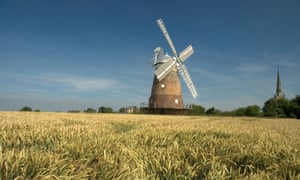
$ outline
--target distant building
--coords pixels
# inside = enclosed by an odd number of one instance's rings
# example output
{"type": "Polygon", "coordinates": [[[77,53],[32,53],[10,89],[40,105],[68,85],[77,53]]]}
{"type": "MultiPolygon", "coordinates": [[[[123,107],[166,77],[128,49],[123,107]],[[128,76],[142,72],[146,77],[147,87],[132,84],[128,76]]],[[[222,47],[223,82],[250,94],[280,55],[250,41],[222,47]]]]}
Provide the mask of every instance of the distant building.
{"type": "Polygon", "coordinates": [[[279,70],[277,72],[277,77],[276,88],[276,92],[274,96],[275,99],[279,99],[284,98],[284,94],[282,90],[280,77],[279,70]]]}
{"type": "Polygon", "coordinates": [[[128,106],[130,107],[126,107],[124,112],[127,113],[137,113],[138,111],[137,107],[135,106],[128,106]]]}

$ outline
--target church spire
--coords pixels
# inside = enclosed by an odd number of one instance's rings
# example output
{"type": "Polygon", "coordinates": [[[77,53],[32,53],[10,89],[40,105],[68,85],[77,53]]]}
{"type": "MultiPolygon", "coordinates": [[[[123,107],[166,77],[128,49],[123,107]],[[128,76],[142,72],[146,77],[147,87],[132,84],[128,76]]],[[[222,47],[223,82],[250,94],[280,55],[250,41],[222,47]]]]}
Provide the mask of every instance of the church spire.
{"type": "Polygon", "coordinates": [[[277,78],[276,91],[275,98],[277,99],[285,97],[284,96],[283,91],[282,93],[281,83],[279,71],[279,68],[277,71],[277,78]]]}

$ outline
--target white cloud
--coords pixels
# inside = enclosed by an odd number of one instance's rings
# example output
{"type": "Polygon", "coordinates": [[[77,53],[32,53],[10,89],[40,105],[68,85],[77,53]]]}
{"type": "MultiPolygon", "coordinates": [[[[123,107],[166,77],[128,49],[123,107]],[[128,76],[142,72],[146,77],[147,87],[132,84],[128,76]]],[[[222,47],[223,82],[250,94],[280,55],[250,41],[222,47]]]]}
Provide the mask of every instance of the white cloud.
{"type": "Polygon", "coordinates": [[[271,64],[275,65],[279,67],[292,68],[297,68],[300,64],[299,65],[300,51],[300,45],[299,45],[294,48],[290,48],[292,49],[288,52],[284,53],[272,53],[274,54],[268,53],[264,53],[262,56],[264,60],[271,64]]]}
{"type": "Polygon", "coordinates": [[[190,69],[194,76],[192,76],[192,79],[196,86],[197,85],[199,80],[200,84],[206,83],[213,84],[218,84],[220,83],[226,85],[234,83],[236,81],[236,77],[232,76],[229,75],[223,72],[217,71],[213,71],[207,70],[203,68],[190,68],[190,69]],[[206,81],[207,82],[202,82],[202,81],[206,81]],[[200,77],[202,78],[199,78],[200,77]]]}
{"type": "Polygon", "coordinates": [[[237,67],[237,70],[242,72],[249,73],[257,73],[262,72],[266,70],[266,67],[260,64],[252,64],[248,63],[250,64],[243,64],[237,67]]]}
{"type": "Polygon", "coordinates": [[[57,85],[74,89],[74,90],[85,91],[90,91],[108,89],[114,87],[118,85],[118,81],[114,79],[98,78],[81,76],[68,74],[56,73],[46,73],[48,74],[43,74],[39,77],[31,77],[31,81],[32,80],[36,82],[38,81],[44,83],[57,85]]]}

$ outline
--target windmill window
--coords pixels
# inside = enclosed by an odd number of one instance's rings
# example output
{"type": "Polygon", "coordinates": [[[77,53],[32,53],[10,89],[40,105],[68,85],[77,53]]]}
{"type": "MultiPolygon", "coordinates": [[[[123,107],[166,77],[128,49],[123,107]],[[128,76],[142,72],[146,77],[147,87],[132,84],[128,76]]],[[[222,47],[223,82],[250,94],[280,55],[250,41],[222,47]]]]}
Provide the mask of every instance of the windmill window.
{"type": "Polygon", "coordinates": [[[175,104],[178,104],[178,99],[175,99],[175,104]]]}

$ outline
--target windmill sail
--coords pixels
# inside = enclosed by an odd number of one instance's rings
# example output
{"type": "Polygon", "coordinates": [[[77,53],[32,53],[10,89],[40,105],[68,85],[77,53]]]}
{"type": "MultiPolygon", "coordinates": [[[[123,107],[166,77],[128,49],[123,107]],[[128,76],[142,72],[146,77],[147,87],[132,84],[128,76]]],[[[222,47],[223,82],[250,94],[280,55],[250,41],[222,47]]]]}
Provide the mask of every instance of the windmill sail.
{"type": "Polygon", "coordinates": [[[172,51],[174,56],[177,58],[177,53],[174,45],[170,37],[164,24],[162,20],[163,19],[158,19],[157,22],[160,28],[163,33],[163,34],[165,37],[172,51]]]}
{"type": "Polygon", "coordinates": [[[193,49],[194,48],[190,45],[182,51],[179,56],[179,57],[181,61],[182,62],[183,62],[187,59],[194,53],[193,49]]]}
{"type": "Polygon", "coordinates": [[[194,98],[196,98],[198,95],[193,83],[185,66],[185,65],[180,63],[179,65],[178,63],[178,68],[185,82],[193,97],[194,98]]]}
{"type": "Polygon", "coordinates": [[[158,80],[160,81],[164,78],[173,70],[176,65],[176,61],[175,61],[171,58],[170,57],[167,61],[160,66],[159,67],[155,72],[155,74],[158,80]]]}
{"type": "Polygon", "coordinates": [[[171,49],[173,54],[173,58],[168,58],[165,62],[156,69],[155,74],[158,80],[159,81],[160,81],[166,77],[175,67],[178,69],[182,76],[185,82],[193,97],[195,99],[198,95],[193,83],[187,70],[183,62],[187,59],[194,53],[193,49],[194,48],[190,45],[181,52],[178,57],[174,44],[171,39],[163,22],[162,19],[158,19],[157,22],[161,30],[171,49]]]}

